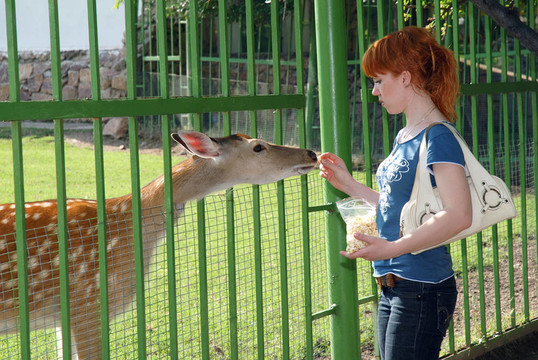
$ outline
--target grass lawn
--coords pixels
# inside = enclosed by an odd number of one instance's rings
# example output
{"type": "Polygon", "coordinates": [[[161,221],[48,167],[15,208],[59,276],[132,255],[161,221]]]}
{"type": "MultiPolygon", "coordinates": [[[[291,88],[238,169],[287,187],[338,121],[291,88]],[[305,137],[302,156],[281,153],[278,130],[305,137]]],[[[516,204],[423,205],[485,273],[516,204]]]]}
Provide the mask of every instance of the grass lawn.
{"type": "MultiPolygon", "coordinates": [[[[57,197],[54,138],[48,135],[42,136],[34,135],[23,138],[23,152],[25,187],[25,201],[31,201],[53,199],[57,197]]],[[[95,170],[95,156],[92,149],[77,147],[66,143],[65,153],[66,161],[65,168],[67,187],[67,198],[95,199],[96,195],[95,170]]],[[[105,177],[105,192],[107,198],[120,196],[131,192],[130,160],[128,151],[109,151],[104,154],[105,177]]],[[[4,159],[0,179],[0,203],[14,202],[12,150],[11,140],[0,138],[0,158],[4,159]]],[[[161,156],[141,153],[140,158],[140,174],[142,186],[148,183],[163,172],[163,161],[161,156]]],[[[181,161],[182,157],[174,157],[173,164],[181,161]]]]}

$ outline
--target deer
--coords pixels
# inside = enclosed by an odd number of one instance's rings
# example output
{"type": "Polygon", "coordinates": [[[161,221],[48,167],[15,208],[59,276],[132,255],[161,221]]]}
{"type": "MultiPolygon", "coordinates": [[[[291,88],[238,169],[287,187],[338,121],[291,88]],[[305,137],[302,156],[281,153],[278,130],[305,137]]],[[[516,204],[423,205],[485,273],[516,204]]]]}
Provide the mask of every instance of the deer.
{"type": "MultiPolygon", "coordinates": [[[[197,131],[180,131],[170,136],[190,155],[187,159],[172,167],[172,187],[174,207],[174,222],[178,221],[188,201],[199,200],[209,194],[227,189],[239,184],[267,184],[293,176],[306,174],[317,166],[317,156],[313,151],[289,146],[278,145],[240,134],[219,138],[213,138],[197,131]]],[[[69,282],[72,352],[73,360],[101,359],[99,259],[97,221],[97,201],[69,198],[66,202],[67,216],[69,282]]],[[[56,329],[57,350],[61,359],[61,324],[60,300],[57,199],[25,203],[28,271],[28,293],[31,330],[50,328],[56,329]]],[[[109,315],[111,320],[122,313],[133,302],[136,295],[135,282],[132,205],[132,194],[105,200],[108,273],[109,315]]],[[[18,332],[18,281],[15,232],[15,204],[0,205],[0,332],[5,334],[18,332]]],[[[165,235],[165,203],[164,174],[140,189],[144,261],[143,270],[147,274],[152,256],[165,235]]]]}

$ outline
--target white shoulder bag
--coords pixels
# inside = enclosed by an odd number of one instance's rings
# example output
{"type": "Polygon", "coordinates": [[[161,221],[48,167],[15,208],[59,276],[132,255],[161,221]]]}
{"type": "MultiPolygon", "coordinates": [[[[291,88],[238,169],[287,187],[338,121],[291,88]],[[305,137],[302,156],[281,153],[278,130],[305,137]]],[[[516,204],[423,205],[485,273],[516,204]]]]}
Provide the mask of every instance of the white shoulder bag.
{"type": "Polygon", "coordinates": [[[412,253],[415,255],[421,252],[453,242],[472,235],[506,219],[514,218],[517,214],[509,189],[501,179],[490,174],[479,162],[474,156],[459,133],[450,125],[442,123],[434,123],[427,128],[420,146],[419,159],[417,166],[414,185],[410,199],[403,207],[400,218],[400,232],[402,236],[411,232],[428,220],[433,215],[444,208],[437,188],[433,188],[430,179],[430,175],[427,169],[427,143],[426,136],[430,128],[437,124],[442,124],[452,131],[459,143],[463,152],[468,173],[468,179],[472,203],[472,225],[451,238],[437,245],[412,253]]]}

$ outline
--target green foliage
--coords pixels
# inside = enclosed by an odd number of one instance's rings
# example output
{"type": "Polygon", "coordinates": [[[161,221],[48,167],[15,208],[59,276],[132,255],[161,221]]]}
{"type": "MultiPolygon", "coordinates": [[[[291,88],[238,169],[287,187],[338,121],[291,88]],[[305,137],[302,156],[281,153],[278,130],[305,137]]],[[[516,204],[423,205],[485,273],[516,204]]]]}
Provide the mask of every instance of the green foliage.
{"type": "MultiPolygon", "coordinates": [[[[261,0],[253,0],[253,20],[256,25],[264,25],[270,23],[271,1],[261,0]]],[[[190,0],[172,0],[166,2],[167,16],[182,19],[186,19],[188,15],[190,0]]],[[[231,23],[240,21],[245,18],[246,10],[245,0],[230,0],[226,2],[228,6],[227,13],[227,20],[231,23]]],[[[199,18],[213,17],[218,15],[218,0],[198,0],[198,10],[199,18]]],[[[286,0],[279,0],[283,5],[279,6],[280,16],[293,11],[293,2],[286,0]]],[[[154,9],[156,0],[149,0],[143,2],[145,9],[154,9]]],[[[117,10],[124,0],[117,0],[113,8],[117,10]]]]}

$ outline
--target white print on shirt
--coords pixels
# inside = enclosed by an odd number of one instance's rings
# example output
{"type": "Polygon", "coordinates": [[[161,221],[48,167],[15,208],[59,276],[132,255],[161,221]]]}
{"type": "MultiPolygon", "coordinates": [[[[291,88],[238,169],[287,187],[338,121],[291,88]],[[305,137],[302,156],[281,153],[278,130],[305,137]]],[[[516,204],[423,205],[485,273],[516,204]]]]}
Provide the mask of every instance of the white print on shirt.
{"type": "Polygon", "coordinates": [[[402,178],[402,174],[409,172],[409,163],[406,159],[400,158],[399,159],[389,156],[382,164],[381,168],[382,172],[380,187],[380,194],[379,205],[381,213],[386,213],[389,207],[388,197],[391,193],[391,184],[395,182],[399,182],[402,178]]]}

